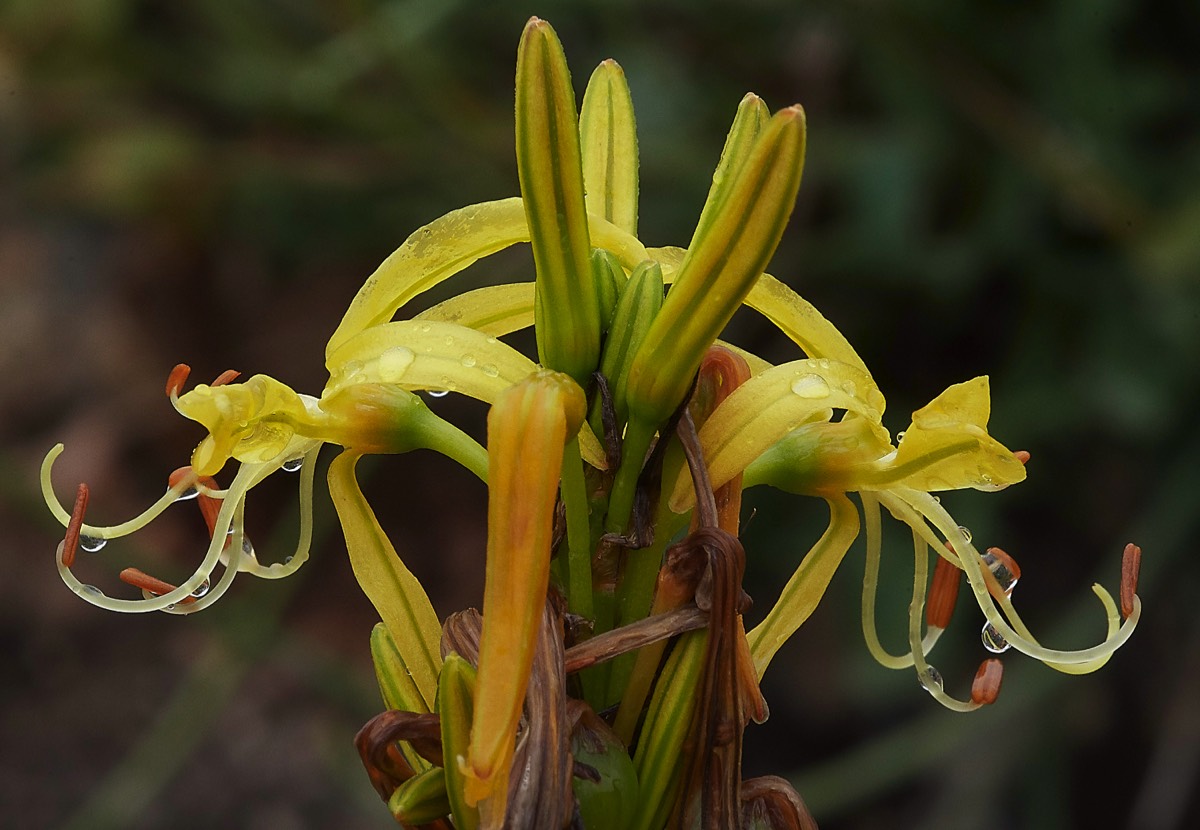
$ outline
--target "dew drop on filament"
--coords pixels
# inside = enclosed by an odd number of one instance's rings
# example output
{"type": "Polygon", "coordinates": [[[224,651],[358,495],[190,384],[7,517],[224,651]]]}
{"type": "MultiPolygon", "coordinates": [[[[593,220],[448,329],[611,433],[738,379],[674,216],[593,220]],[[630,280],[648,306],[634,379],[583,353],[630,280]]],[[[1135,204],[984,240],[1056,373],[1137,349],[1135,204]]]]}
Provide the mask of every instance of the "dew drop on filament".
{"type": "Polygon", "coordinates": [[[85,551],[94,553],[99,551],[107,545],[107,540],[102,538],[84,535],[79,536],[79,547],[85,551]]]}
{"type": "Polygon", "coordinates": [[[997,654],[1001,654],[1009,650],[1011,646],[1002,634],[995,628],[991,622],[985,622],[981,632],[981,640],[984,647],[990,652],[997,654]]]}
{"type": "Polygon", "coordinates": [[[193,485],[184,490],[176,497],[176,501],[185,501],[194,499],[198,497],[199,491],[197,487],[193,485]]]}
{"type": "Polygon", "coordinates": [[[931,692],[944,690],[944,682],[940,673],[934,666],[930,665],[926,676],[919,675],[919,680],[923,688],[931,692]]]}
{"type": "Polygon", "coordinates": [[[196,589],[191,592],[191,597],[198,599],[206,595],[210,589],[210,582],[208,578],[205,578],[196,589]]]}
{"type": "Polygon", "coordinates": [[[281,468],[284,472],[296,472],[302,468],[304,460],[302,456],[297,458],[290,459],[282,463],[281,468]]]}

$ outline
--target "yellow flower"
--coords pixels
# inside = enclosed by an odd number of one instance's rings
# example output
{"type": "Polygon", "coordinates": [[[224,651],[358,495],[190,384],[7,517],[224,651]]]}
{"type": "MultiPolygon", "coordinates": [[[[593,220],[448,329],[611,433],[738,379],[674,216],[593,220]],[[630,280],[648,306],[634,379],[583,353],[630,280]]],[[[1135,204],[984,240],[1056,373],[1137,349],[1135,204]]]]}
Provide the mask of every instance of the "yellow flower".
{"type": "MultiPolygon", "coordinates": [[[[829,527],[804,558],[765,619],[747,635],[760,677],[779,648],[811,614],[860,529],[859,513],[846,494],[858,493],[866,522],[867,564],[863,595],[864,634],[873,657],[889,668],[915,667],[921,682],[943,705],[960,710],[975,708],[988,699],[957,700],[945,693],[939,674],[925,659],[944,627],[940,613],[922,634],[930,546],[949,564],[963,571],[985,620],[984,644],[997,653],[1011,647],[1068,674],[1095,671],[1128,638],[1140,617],[1140,602],[1132,596],[1123,626],[1111,596],[1099,584],[1093,587],[1105,610],[1109,633],[1101,645],[1076,651],[1048,649],[1036,640],[1011,604],[1014,562],[996,548],[982,556],[932,492],[961,489],[998,490],[1025,479],[1024,456],[1013,453],[986,433],[991,404],[986,376],[952,386],[916,413],[894,446],[881,421],[885,401],[866,370],[828,358],[812,358],[765,369],[740,387],[718,408],[699,433],[714,488],[744,472],[746,487],[767,483],[785,491],[825,498],[831,512],[829,527]],[[914,590],[908,627],[910,652],[897,658],[884,652],[875,631],[874,603],[880,555],[880,505],[911,528],[914,541],[914,590]]],[[[677,513],[689,509],[695,495],[682,476],[675,486],[670,505],[677,513]]],[[[990,684],[999,668],[989,665],[986,679],[990,684]]]]}

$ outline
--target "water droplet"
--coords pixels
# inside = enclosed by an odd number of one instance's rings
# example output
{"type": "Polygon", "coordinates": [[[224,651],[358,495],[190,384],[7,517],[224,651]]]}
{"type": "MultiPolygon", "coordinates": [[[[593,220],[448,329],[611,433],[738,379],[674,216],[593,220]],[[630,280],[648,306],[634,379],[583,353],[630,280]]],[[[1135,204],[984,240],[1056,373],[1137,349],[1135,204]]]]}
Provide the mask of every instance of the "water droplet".
{"type": "Polygon", "coordinates": [[[196,486],[191,486],[183,491],[176,497],[176,501],[185,501],[194,499],[198,497],[199,491],[196,486]]]}
{"type": "Polygon", "coordinates": [[[944,681],[939,671],[933,666],[929,664],[927,676],[918,675],[918,679],[924,689],[931,692],[944,690],[944,681]]]}
{"type": "Polygon", "coordinates": [[[470,354],[462,356],[460,363],[466,368],[470,368],[476,366],[476,358],[470,354]]]}
{"type": "Polygon", "coordinates": [[[413,361],[415,357],[411,350],[402,346],[396,346],[384,351],[378,358],[378,369],[380,380],[385,383],[395,383],[399,382],[413,361]]]}
{"type": "Polygon", "coordinates": [[[421,323],[417,328],[420,333],[426,334],[430,332],[432,328],[430,324],[426,323],[421,323]]]}
{"type": "Polygon", "coordinates": [[[819,400],[829,396],[830,390],[826,381],[818,375],[809,373],[799,376],[792,384],[791,389],[793,393],[802,398],[812,400],[819,400]]]}
{"type": "Polygon", "coordinates": [[[991,622],[986,622],[981,630],[981,640],[984,647],[990,652],[997,654],[1001,654],[1009,650],[1011,646],[1003,635],[993,626],[991,622]]]}
{"type": "Polygon", "coordinates": [[[896,438],[897,443],[903,441],[907,431],[901,431],[897,433],[896,438]]]}
{"type": "Polygon", "coordinates": [[[256,556],[255,550],[253,545],[248,537],[244,536],[242,542],[242,551],[244,555],[252,558],[256,556]]]}
{"type": "Polygon", "coordinates": [[[284,566],[285,565],[290,564],[294,557],[292,555],[288,555],[283,561],[284,566]]]}
{"type": "Polygon", "coordinates": [[[992,573],[1000,587],[1006,594],[1010,594],[1017,583],[1018,577],[1010,567],[1006,559],[995,554],[993,550],[989,550],[981,555],[981,561],[992,573]]]}
{"type": "Polygon", "coordinates": [[[444,343],[446,347],[451,348],[455,345],[455,337],[448,335],[444,337],[444,343]]]}
{"type": "Polygon", "coordinates": [[[966,526],[959,525],[958,528],[967,542],[969,543],[973,541],[973,536],[970,530],[966,526]]]}
{"type": "Polygon", "coordinates": [[[282,463],[281,468],[284,472],[294,473],[298,471],[302,468],[304,461],[303,457],[299,457],[290,459],[282,463]]]}
{"type": "Polygon", "coordinates": [[[362,362],[355,360],[350,360],[342,368],[343,376],[347,379],[351,379],[361,374],[364,368],[362,362]]]}
{"type": "Polygon", "coordinates": [[[444,397],[450,393],[446,390],[428,390],[429,397],[440,398],[444,397]]]}
{"type": "Polygon", "coordinates": [[[488,336],[486,341],[489,345],[493,345],[499,342],[497,338],[492,336],[488,336]]]}
{"type": "Polygon", "coordinates": [[[84,535],[79,536],[79,547],[85,551],[94,553],[99,551],[107,544],[107,540],[102,538],[84,535]]]}
{"type": "Polygon", "coordinates": [[[93,596],[101,598],[105,597],[105,594],[96,586],[89,584],[85,584],[81,587],[84,593],[93,596]]]}
{"type": "Polygon", "coordinates": [[[857,387],[854,381],[846,380],[841,385],[842,390],[847,394],[853,396],[857,394],[857,387]]]}
{"type": "Polygon", "coordinates": [[[495,378],[499,376],[499,370],[494,364],[485,364],[480,368],[484,375],[491,378],[495,378]]]}
{"type": "Polygon", "coordinates": [[[191,592],[191,596],[198,599],[206,595],[210,589],[210,582],[208,578],[205,578],[196,589],[191,592]]]}

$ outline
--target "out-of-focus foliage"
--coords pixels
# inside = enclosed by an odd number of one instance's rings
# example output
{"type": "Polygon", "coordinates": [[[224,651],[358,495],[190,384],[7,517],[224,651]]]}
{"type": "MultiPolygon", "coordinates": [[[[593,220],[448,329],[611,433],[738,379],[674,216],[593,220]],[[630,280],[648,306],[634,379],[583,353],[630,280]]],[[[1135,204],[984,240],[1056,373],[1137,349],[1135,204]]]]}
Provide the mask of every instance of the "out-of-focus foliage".
{"type": "MultiPolygon", "coordinates": [[[[942,712],[907,680],[878,671],[855,633],[857,574],[835,579],[831,602],[780,655],[767,688],[773,719],[748,733],[747,773],[789,770],[824,827],[1183,827],[1200,812],[1195,701],[1200,699],[1200,568],[1184,543],[1197,529],[1200,476],[1200,110],[1196,4],[1158,0],[753,2],[477,2],[8,0],[0,8],[0,506],[9,544],[0,550],[0,638],[19,670],[5,672],[0,806],[47,828],[98,802],[120,817],[120,797],[96,795],[124,770],[134,792],[161,792],[113,826],[387,826],[379,805],[361,800],[349,739],[373,703],[365,641],[371,625],[339,559],[287,614],[289,634],[252,670],[245,636],[217,623],[136,625],[73,605],[52,573],[53,532],[34,515],[35,461],[56,440],[99,446],[65,470],[114,495],[93,509],[118,513],[142,501],[134,483],[178,465],[197,436],[178,428],[159,392],[167,368],[183,359],[210,375],[232,364],[312,387],[324,343],[360,280],[414,228],[454,207],[517,192],[512,130],[513,43],[530,13],[551,18],[579,68],[613,56],[626,68],[639,116],[642,164],[641,236],[650,244],[683,244],[699,212],[734,104],[750,89],[776,108],[798,101],[808,111],[808,158],[798,209],[771,270],[815,303],[854,343],[890,396],[889,427],[949,384],[989,372],[996,437],[1033,453],[1029,480],[1002,496],[957,506],[979,541],[1008,548],[1029,577],[1018,599],[1071,646],[1093,639],[1048,598],[1076,594],[1100,572],[1111,583],[1121,543],[1133,537],[1145,548],[1142,628],[1102,674],[1065,680],[1013,660],[999,704],[969,719],[942,712]],[[159,760],[140,768],[125,755],[150,724],[113,736],[95,724],[153,719],[168,697],[184,707],[193,656],[232,664],[224,697],[187,711],[279,747],[280,771],[260,771],[193,736],[162,738],[177,774],[159,760]],[[98,651],[117,665],[129,646],[164,654],[159,670],[139,678],[84,674],[98,651]],[[196,790],[216,793],[181,817],[163,805],[193,803],[196,790]],[[86,714],[98,699],[111,708],[101,720],[86,714]]],[[[399,546],[429,551],[447,608],[478,602],[478,588],[451,579],[482,564],[481,495],[458,478],[421,494],[429,510],[395,518],[399,546]]],[[[763,608],[824,520],[817,512],[788,528],[748,522],[748,589],[763,608]]],[[[879,619],[901,629],[909,579],[886,546],[879,619]]],[[[950,685],[976,665],[979,644],[964,636],[938,662],[950,685]]],[[[747,316],[739,342],[775,360],[787,353],[747,316]]],[[[531,262],[514,257],[511,277],[530,278],[531,262]]],[[[184,528],[161,544],[186,545],[184,528]]]]}

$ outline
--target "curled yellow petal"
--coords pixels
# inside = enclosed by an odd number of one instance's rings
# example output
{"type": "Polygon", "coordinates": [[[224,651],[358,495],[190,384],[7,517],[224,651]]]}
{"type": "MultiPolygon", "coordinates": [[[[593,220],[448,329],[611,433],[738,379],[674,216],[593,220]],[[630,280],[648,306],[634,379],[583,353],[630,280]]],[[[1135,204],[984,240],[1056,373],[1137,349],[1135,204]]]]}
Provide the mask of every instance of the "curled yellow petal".
{"type": "MultiPolygon", "coordinates": [[[[733,392],[716,410],[700,430],[700,438],[713,488],[723,485],[791,431],[812,419],[827,420],[835,408],[861,415],[867,422],[878,424],[882,399],[867,376],[856,368],[831,360],[798,360],[774,367],[752,378],[733,392]]],[[[674,512],[683,512],[694,502],[694,492],[686,475],[682,473],[675,483],[669,504],[674,512]]]]}

